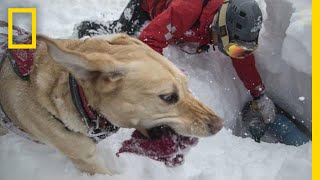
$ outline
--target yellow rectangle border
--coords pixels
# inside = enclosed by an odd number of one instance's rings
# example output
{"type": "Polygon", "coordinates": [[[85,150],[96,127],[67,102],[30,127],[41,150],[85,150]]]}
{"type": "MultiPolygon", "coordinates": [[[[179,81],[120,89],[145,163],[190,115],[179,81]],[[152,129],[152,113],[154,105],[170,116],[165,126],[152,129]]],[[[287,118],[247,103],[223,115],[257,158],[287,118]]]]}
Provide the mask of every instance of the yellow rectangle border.
{"type": "Polygon", "coordinates": [[[8,49],[36,49],[36,12],[36,8],[8,8],[8,49]],[[14,44],[13,41],[13,14],[15,13],[31,13],[32,19],[32,36],[31,34],[32,43],[30,44],[14,44]]]}
{"type": "Polygon", "coordinates": [[[313,0],[312,3],[312,180],[316,180],[320,179],[319,163],[320,159],[319,153],[320,149],[319,146],[320,130],[320,125],[319,121],[320,115],[319,107],[320,97],[320,87],[319,83],[320,75],[320,69],[319,71],[320,64],[319,62],[320,58],[319,53],[319,49],[320,47],[318,43],[320,39],[319,32],[320,28],[319,24],[317,20],[320,16],[319,9],[320,5],[319,1],[315,0],[313,0]]]}

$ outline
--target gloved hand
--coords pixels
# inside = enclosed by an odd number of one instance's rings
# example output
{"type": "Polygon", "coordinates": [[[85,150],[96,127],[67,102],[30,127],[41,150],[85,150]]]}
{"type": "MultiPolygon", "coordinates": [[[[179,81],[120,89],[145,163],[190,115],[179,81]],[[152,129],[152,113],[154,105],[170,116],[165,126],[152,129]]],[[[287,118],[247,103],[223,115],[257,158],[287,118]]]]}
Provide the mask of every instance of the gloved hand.
{"type": "Polygon", "coordinates": [[[260,97],[260,98],[253,101],[254,104],[257,109],[261,114],[263,119],[266,124],[271,123],[273,123],[275,119],[276,113],[275,105],[274,104],[271,99],[269,99],[265,94],[260,97]]]}

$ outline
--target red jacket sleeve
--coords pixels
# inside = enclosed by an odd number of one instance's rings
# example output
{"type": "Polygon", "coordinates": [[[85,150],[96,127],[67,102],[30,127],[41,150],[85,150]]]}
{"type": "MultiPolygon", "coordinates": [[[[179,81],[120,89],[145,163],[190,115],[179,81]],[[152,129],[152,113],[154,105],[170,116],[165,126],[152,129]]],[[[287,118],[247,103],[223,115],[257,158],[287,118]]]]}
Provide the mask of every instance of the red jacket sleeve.
{"type": "Polygon", "coordinates": [[[257,70],[255,64],[255,58],[253,54],[243,59],[241,59],[231,58],[233,63],[233,65],[239,77],[244,84],[244,85],[250,92],[253,98],[258,97],[264,93],[265,88],[258,71],[257,70]]]}
{"type": "Polygon", "coordinates": [[[193,24],[197,21],[201,13],[203,1],[199,0],[174,0],[167,9],[153,19],[148,26],[144,29],[139,38],[142,41],[148,45],[153,49],[158,52],[162,54],[162,50],[170,44],[174,42],[174,37],[178,38],[180,36],[184,34],[187,30],[191,28],[193,24]]]}

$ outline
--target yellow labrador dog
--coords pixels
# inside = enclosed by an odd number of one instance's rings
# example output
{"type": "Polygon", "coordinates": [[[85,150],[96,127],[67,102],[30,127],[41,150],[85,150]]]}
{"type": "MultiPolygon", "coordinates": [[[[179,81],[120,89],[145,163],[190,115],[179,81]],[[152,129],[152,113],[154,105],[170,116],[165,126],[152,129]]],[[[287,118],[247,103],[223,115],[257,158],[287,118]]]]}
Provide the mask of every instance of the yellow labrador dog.
{"type": "MultiPolygon", "coordinates": [[[[134,128],[146,135],[148,129],[162,125],[166,125],[173,129],[177,134],[194,137],[210,136],[218,132],[223,127],[223,121],[211,110],[192,95],[188,90],[186,76],[168,60],[138,40],[123,34],[108,36],[100,36],[82,40],[54,39],[38,36],[39,43],[34,55],[33,69],[29,81],[23,81],[16,75],[9,61],[4,61],[0,71],[0,102],[4,111],[14,124],[37,141],[53,145],[73,162],[76,167],[83,171],[91,173],[111,174],[110,170],[97,162],[96,145],[88,135],[88,127],[81,118],[73,102],[69,89],[69,74],[71,73],[81,87],[86,98],[91,107],[100,114],[106,117],[113,125],[123,128],[134,128]]],[[[0,131],[4,134],[4,129],[0,127],[0,131]]]]}

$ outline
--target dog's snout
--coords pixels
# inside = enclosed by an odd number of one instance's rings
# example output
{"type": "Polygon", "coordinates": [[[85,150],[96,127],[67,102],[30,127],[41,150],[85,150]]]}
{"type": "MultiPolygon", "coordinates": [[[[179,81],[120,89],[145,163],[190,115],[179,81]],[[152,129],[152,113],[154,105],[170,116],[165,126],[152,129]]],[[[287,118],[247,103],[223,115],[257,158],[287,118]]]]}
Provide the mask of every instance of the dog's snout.
{"type": "Polygon", "coordinates": [[[210,133],[215,134],[221,130],[223,128],[224,124],[223,120],[219,119],[219,120],[213,123],[208,123],[207,126],[208,124],[208,128],[210,132],[210,133]]]}

